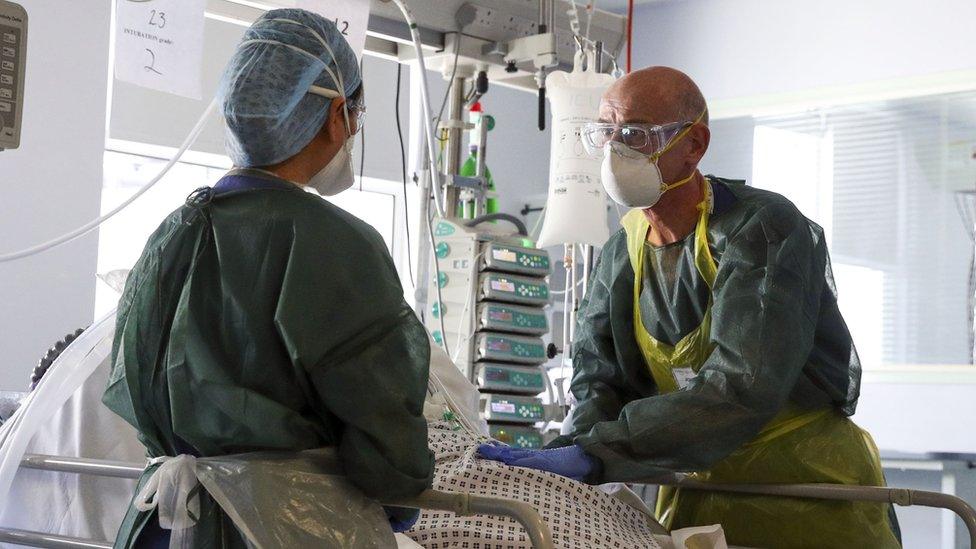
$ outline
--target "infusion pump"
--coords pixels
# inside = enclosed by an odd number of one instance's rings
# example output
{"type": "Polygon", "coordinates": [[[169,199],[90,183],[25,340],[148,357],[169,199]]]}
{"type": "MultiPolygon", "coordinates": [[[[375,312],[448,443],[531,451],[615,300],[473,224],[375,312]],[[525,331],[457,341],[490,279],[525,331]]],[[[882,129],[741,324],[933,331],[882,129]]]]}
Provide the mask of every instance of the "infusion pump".
{"type": "Polygon", "coordinates": [[[481,396],[482,417],[488,421],[491,436],[516,447],[539,448],[546,442],[540,426],[549,420],[561,420],[556,410],[548,407],[538,395],[547,391],[547,381],[541,367],[549,359],[547,346],[543,339],[550,332],[547,310],[550,298],[548,280],[551,268],[549,255],[524,237],[498,232],[486,224],[479,230],[467,226],[458,221],[435,218],[433,226],[437,272],[436,287],[432,278],[428,295],[435,298],[424,318],[437,344],[443,344],[466,377],[478,386],[481,396]]]}

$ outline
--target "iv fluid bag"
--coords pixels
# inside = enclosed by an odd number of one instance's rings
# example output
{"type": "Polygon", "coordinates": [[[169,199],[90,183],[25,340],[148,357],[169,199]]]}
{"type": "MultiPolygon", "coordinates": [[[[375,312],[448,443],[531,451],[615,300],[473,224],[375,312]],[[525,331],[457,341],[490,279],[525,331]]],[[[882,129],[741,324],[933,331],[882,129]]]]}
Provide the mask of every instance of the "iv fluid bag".
{"type": "Polygon", "coordinates": [[[538,243],[540,247],[571,243],[602,246],[609,237],[606,195],[600,179],[602,156],[588,154],[584,148],[580,133],[583,124],[597,119],[602,93],[615,81],[611,75],[580,69],[581,61],[578,56],[573,72],[555,71],[547,77],[546,83],[552,116],[552,133],[549,189],[544,220],[538,243]]]}

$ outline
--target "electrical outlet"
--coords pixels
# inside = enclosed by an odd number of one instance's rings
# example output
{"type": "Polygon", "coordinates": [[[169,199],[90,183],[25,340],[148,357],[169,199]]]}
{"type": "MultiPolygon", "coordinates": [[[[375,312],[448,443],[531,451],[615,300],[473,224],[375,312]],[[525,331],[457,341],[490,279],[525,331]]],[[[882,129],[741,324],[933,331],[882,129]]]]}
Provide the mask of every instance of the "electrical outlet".
{"type": "Polygon", "coordinates": [[[536,21],[495,8],[491,8],[470,3],[465,5],[474,10],[474,21],[465,28],[466,33],[486,39],[497,41],[507,41],[520,37],[530,36],[538,33],[538,26],[536,21]]]}
{"type": "Polygon", "coordinates": [[[537,22],[527,19],[514,16],[509,16],[511,28],[511,30],[519,37],[529,36],[538,33],[538,27],[537,22]]]}
{"type": "Polygon", "coordinates": [[[493,9],[471,4],[471,5],[475,10],[475,20],[471,25],[471,27],[477,27],[490,28],[496,26],[497,15],[497,11],[493,9]]]}

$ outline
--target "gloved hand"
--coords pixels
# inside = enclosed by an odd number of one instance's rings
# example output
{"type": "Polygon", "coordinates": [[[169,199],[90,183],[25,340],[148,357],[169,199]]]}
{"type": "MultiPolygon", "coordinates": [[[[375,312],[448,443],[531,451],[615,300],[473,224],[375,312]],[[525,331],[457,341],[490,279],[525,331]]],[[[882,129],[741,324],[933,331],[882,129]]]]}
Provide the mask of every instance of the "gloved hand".
{"type": "Polygon", "coordinates": [[[572,445],[560,448],[541,450],[520,449],[489,444],[483,444],[478,447],[478,453],[481,457],[497,461],[513,466],[530,468],[550,472],[582,482],[599,464],[598,459],[585,453],[579,445],[572,445]]]}
{"type": "Polygon", "coordinates": [[[419,510],[407,508],[389,506],[383,508],[386,510],[388,519],[391,527],[394,533],[402,533],[408,531],[415,525],[419,518],[420,514],[419,510]]]}

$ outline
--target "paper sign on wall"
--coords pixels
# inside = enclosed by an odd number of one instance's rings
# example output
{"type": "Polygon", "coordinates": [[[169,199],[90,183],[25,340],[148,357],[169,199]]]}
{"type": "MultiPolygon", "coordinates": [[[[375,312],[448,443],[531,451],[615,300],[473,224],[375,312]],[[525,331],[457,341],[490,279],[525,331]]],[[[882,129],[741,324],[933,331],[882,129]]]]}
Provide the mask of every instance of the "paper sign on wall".
{"type": "Polygon", "coordinates": [[[201,72],[204,32],[204,0],[117,0],[115,63],[115,75],[118,79],[145,87],[194,99],[201,99],[201,72]]]}
{"type": "Polygon", "coordinates": [[[369,16],[370,0],[295,0],[295,6],[319,14],[336,23],[338,29],[343,35],[358,58],[362,59],[362,53],[364,49],[369,16]]]}

